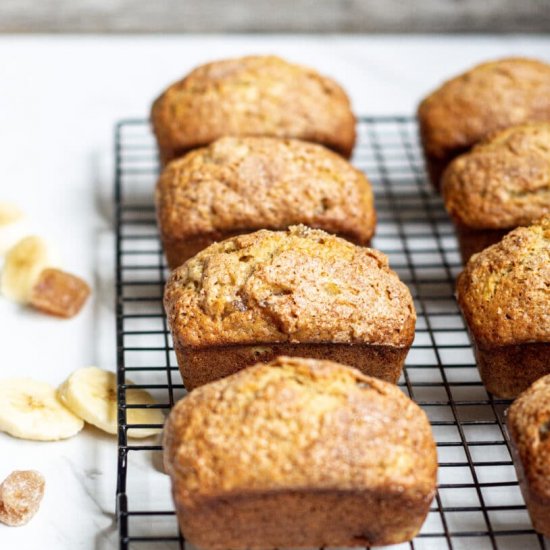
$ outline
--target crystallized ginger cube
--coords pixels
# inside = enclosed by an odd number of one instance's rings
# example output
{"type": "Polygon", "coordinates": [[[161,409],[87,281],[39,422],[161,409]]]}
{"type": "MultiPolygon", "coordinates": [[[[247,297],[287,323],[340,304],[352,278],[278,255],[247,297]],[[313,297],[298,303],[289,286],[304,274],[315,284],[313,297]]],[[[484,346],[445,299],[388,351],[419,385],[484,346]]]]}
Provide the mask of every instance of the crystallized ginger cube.
{"type": "Polygon", "coordinates": [[[10,526],[20,526],[26,524],[35,514],[38,510],[44,493],[45,481],[42,475],[38,472],[30,470],[28,471],[14,471],[4,480],[0,486],[0,522],[10,526]]]}
{"type": "Polygon", "coordinates": [[[90,293],[90,288],[86,282],[78,277],[60,270],[51,268],[47,268],[42,271],[31,292],[30,304],[37,309],[45,313],[65,318],[70,318],[76,315],[83,306],[90,293]]]}

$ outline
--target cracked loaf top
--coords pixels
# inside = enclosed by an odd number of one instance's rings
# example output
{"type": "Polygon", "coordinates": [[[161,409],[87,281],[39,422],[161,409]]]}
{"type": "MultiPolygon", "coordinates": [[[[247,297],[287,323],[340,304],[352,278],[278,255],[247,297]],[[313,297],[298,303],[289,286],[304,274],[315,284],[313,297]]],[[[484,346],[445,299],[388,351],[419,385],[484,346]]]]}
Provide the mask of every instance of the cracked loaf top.
{"type": "Polygon", "coordinates": [[[548,217],[528,227],[521,227],[509,233],[498,243],[473,256],[459,277],[457,283],[457,298],[470,330],[480,348],[489,349],[500,346],[521,344],[531,342],[550,342],[550,219],[548,217]]]}
{"type": "Polygon", "coordinates": [[[174,495],[177,501],[188,505],[229,494],[285,490],[374,490],[382,494],[403,493],[412,498],[431,499],[435,489],[437,466],[436,449],[426,414],[394,385],[362,374],[355,369],[331,362],[296,358],[280,357],[270,363],[250,367],[233,375],[194,390],[173,408],[164,430],[165,466],[174,482],[174,495]]]}
{"type": "Polygon", "coordinates": [[[418,115],[423,144],[429,155],[441,160],[448,160],[458,152],[462,152],[494,131],[514,125],[532,121],[550,120],[550,65],[533,59],[519,58],[506,58],[481,64],[447,82],[423,100],[418,109],[418,115]]]}
{"type": "Polygon", "coordinates": [[[550,499],[550,374],[541,378],[534,383],[515,400],[508,411],[507,422],[511,436],[517,449],[529,487],[530,491],[536,494],[539,498],[550,499]]]}
{"type": "Polygon", "coordinates": [[[279,229],[300,223],[348,236],[358,243],[365,244],[372,237],[376,219],[371,186],[366,177],[340,156],[319,145],[293,140],[259,137],[224,137],[207,147],[192,151],[182,158],[171,162],[162,173],[157,184],[156,199],[158,220],[164,237],[170,239],[182,239],[203,234],[266,228],[279,229]]]}
{"type": "Polygon", "coordinates": [[[513,127],[499,132],[477,146],[471,151],[454,160],[447,169],[443,177],[442,190],[447,210],[458,224],[473,229],[505,229],[529,224],[550,211],[550,123],[540,122],[513,127]]]}
{"type": "Polygon", "coordinates": [[[172,272],[165,290],[164,304],[176,345],[198,347],[221,345],[283,342],[298,343],[351,343],[408,347],[412,344],[416,317],[412,298],[408,289],[389,267],[386,256],[375,250],[354,245],[343,239],[303,226],[294,226],[285,231],[261,231],[228,239],[210,246],[172,272]]]}
{"type": "Polygon", "coordinates": [[[183,151],[209,143],[220,137],[229,135],[240,136],[252,135],[296,138],[323,144],[347,157],[351,154],[355,141],[355,120],[347,95],[337,83],[309,68],[293,64],[274,56],[251,56],[214,62],[198,67],[182,80],[170,86],[155,102],[152,109],[152,122],[161,150],[173,151],[173,156],[179,156],[183,151]]]}

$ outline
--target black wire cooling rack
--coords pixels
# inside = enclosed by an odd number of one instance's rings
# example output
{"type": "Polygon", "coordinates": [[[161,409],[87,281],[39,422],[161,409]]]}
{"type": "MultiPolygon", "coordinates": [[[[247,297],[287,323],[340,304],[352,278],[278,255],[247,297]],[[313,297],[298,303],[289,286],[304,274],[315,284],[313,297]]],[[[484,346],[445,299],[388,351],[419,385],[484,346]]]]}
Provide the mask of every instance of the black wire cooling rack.
{"type": "MultiPolygon", "coordinates": [[[[454,279],[462,267],[453,231],[439,199],[427,183],[420,155],[415,122],[408,117],[364,117],[359,121],[354,163],[367,174],[374,187],[378,217],[377,233],[372,245],[388,254],[391,266],[409,286],[414,297],[418,318],[416,336],[399,386],[420,405],[429,416],[437,443],[439,460],[439,489],[420,536],[398,548],[429,549],[513,549],[546,548],[544,539],[533,532],[513,469],[503,416],[508,403],[488,395],[480,381],[465,327],[453,296],[454,279]]],[[[156,149],[146,121],[129,119],[116,126],[116,306],[118,385],[119,409],[117,511],[121,549],[190,549],[179,532],[169,492],[169,479],[158,470],[162,448],[157,440],[127,439],[128,429],[150,428],[150,425],[128,425],[125,411],[147,405],[126,404],[126,377],[152,393],[166,412],[184,393],[162,307],[162,295],[167,269],[156,228],[152,195],[158,171],[156,149]]]]}

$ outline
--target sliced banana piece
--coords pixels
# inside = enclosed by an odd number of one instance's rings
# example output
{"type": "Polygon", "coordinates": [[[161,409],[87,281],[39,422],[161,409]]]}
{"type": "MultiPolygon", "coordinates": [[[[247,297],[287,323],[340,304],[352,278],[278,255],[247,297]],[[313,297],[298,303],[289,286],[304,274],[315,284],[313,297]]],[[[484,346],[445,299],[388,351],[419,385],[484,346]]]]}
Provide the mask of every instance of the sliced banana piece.
{"type": "Polygon", "coordinates": [[[28,233],[28,221],[21,209],[12,203],[0,202],[0,255],[4,255],[5,253],[28,233]]]}
{"type": "Polygon", "coordinates": [[[51,264],[51,255],[48,247],[45,241],[37,236],[30,236],[21,240],[12,248],[7,253],[1,277],[0,286],[1,292],[8,298],[21,303],[27,303],[30,299],[32,289],[42,271],[51,264]]]}
{"type": "MultiPolygon", "coordinates": [[[[114,373],[95,367],[85,367],[75,371],[69,377],[59,388],[58,395],[62,402],[73,412],[87,422],[96,426],[107,433],[117,434],[117,392],[116,377],[114,373]]],[[[139,409],[127,409],[127,424],[155,424],[162,425],[165,418],[159,409],[137,408],[139,409]]],[[[156,403],[152,396],[144,390],[127,388],[126,393],[126,404],[152,405],[156,403]]],[[[137,428],[128,430],[128,436],[135,438],[145,438],[160,432],[160,428],[137,428]]],[[[132,384],[128,379],[126,384],[132,384]]]]}
{"type": "Polygon", "coordinates": [[[24,378],[16,378],[0,381],[0,430],[18,438],[43,441],[51,441],[69,438],[77,434],[83,427],[83,421],[66,408],[57,398],[56,389],[48,383],[24,378]]]}

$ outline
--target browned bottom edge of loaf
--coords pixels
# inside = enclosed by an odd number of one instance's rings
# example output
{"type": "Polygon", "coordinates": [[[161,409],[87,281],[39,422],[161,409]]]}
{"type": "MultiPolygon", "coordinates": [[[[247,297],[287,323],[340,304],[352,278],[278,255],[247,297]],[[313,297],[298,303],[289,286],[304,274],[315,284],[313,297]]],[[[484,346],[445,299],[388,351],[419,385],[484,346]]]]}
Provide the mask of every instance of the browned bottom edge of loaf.
{"type": "Polygon", "coordinates": [[[526,478],[524,468],[518,451],[516,442],[512,434],[512,430],[508,429],[508,433],[510,434],[511,452],[520,488],[528,510],[534,529],[545,536],[550,538],[550,499],[541,496],[533,492],[526,478]]]}
{"type": "Polygon", "coordinates": [[[471,147],[464,147],[460,148],[457,148],[451,151],[444,157],[436,157],[438,156],[428,154],[424,148],[424,160],[426,169],[429,179],[436,191],[440,192],[442,178],[446,168],[456,157],[468,151],[471,147]]]}
{"type": "Polygon", "coordinates": [[[175,346],[176,355],[185,387],[189,390],[232,374],[248,366],[261,362],[266,363],[281,355],[330,360],[352,366],[366,374],[397,384],[409,348],[355,344],[338,344],[334,343],[318,344],[292,344],[286,343],[276,344],[266,344],[217,346],[205,348],[198,348],[175,346]]]}
{"type": "Polygon", "coordinates": [[[538,379],[545,375],[550,373],[550,343],[527,343],[523,344],[498,347],[491,349],[482,349],[474,344],[477,363],[481,378],[487,390],[497,397],[512,399],[516,397],[538,379]]]}
{"type": "MultiPolygon", "coordinates": [[[[173,239],[162,236],[163,247],[169,268],[173,269],[177,268],[199,252],[215,242],[222,241],[229,238],[253,232],[262,228],[256,227],[254,228],[240,229],[232,231],[206,233],[183,239],[173,239]]],[[[369,246],[369,241],[360,242],[356,239],[346,234],[339,234],[337,235],[355,244],[365,246],[369,246]]],[[[288,225],[281,227],[270,227],[266,229],[278,230],[287,229],[288,225]]],[[[315,228],[327,229],[319,225],[311,225],[315,228]]]]}
{"type": "Polygon", "coordinates": [[[457,225],[455,227],[459,245],[462,261],[465,266],[472,255],[476,254],[482,251],[486,248],[498,242],[510,231],[509,229],[501,230],[474,230],[465,228],[457,225]]]}
{"type": "Polygon", "coordinates": [[[441,178],[447,163],[439,159],[426,154],[424,156],[425,165],[429,180],[435,190],[439,192],[441,187],[441,178]]]}
{"type": "Polygon", "coordinates": [[[410,540],[417,534],[428,512],[433,492],[413,498],[405,493],[375,493],[371,491],[315,490],[302,489],[295,491],[277,491],[246,495],[229,495],[219,499],[212,498],[190,509],[176,503],[180,526],[185,536],[191,543],[204,550],[263,550],[279,548],[304,548],[333,546],[348,547],[394,544],[410,540]]]}

